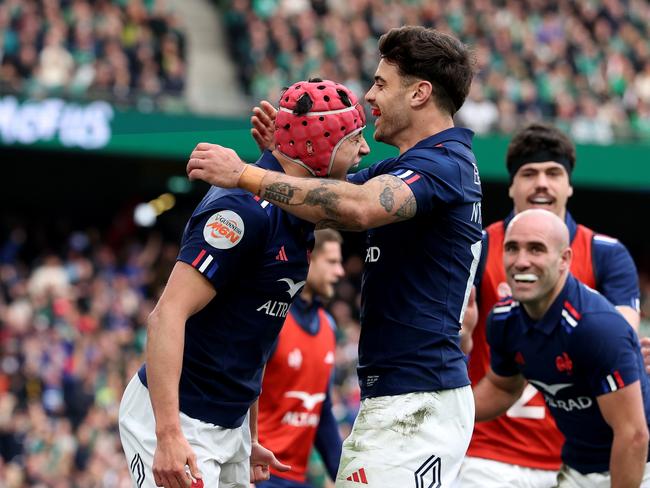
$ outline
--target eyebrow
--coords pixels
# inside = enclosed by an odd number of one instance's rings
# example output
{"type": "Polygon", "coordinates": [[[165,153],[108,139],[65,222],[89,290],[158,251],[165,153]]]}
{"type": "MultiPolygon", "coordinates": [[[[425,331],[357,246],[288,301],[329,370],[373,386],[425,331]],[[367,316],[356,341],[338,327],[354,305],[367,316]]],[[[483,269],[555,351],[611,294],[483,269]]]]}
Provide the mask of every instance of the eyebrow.
{"type": "Polygon", "coordinates": [[[378,75],[375,75],[374,78],[375,82],[380,81],[385,83],[387,81],[384,78],[378,75]]]}

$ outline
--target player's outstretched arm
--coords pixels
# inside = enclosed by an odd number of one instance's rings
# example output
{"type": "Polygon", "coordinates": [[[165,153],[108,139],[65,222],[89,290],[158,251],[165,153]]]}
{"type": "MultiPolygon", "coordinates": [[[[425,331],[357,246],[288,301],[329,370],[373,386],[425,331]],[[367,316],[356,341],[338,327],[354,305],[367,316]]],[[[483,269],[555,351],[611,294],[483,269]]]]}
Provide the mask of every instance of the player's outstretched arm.
{"type": "Polygon", "coordinates": [[[644,411],[640,382],[636,381],[614,392],[605,394],[597,397],[598,405],[605,420],[613,430],[613,440],[610,458],[611,488],[637,487],[641,484],[647,459],[649,436],[644,411]]]}
{"type": "Polygon", "coordinates": [[[518,375],[507,377],[498,375],[490,368],[485,376],[473,389],[476,410],[475,417],[477,421],[486,421],[497,417],[506,412],[520,397],[526,384],[524,377],[522,375],[518,375]]]}
{"type": "Polygon", "coordinates": [[[330,227],[349,230],[364,230],[411,218],[415,215],[417,208],[415,197],[406,183],[393,175],[381,175],[371,179],[360,185],[320,178],[306,178],[294,177],[248,165],[242,162],[233,150],[214,144],[200,143],[192,153],[187,166],[187,172],[190,179],[200,179],[216,186],[230,188],[239,187],[258,195],[300,218],[313,222],[319,227],[330,227]]]}
{"type": "Polygon", "coordinates": [[[156,432],[157,444],[152,468],[156,485],[166,487],[189,486],[191,480],[185,470],[187,464],[190,468],[190,475],[194,478],[201,478],[196,461],[196,456],[182,432],[179,417],[179,400],[178,389],[183,356],[185,323],[189,317],[204,307],[216,294],[214,288],[192,267],[182,262],[176,262],[162,296],[147,321],[146,367],[148,387],[156,422],[156,432]]]}

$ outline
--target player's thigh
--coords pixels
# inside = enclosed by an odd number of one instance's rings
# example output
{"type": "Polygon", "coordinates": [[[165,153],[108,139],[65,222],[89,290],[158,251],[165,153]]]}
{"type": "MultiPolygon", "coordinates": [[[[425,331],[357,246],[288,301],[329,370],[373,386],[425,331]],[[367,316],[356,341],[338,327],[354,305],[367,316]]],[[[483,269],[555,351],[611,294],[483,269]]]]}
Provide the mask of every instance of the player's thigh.
{"type": "Polygon", "coordinates": [[[463,488],[551,488],[556,486],[557,471],[544,470],[527,468],[493,460],[474,457],[466,457],[462,464],[457,485],[463,488]]]}
{"type": "Polygon", "coordinates": [[[470,386],[438,392],[426,392],[384,397],[377,397],[364,400],[350,435],[345,441],[336,482],[336,487],[357,488],[362,484],[376,488],[391,486],[423,488],[439,482],[449,487],[456,478],[469,443],[474,423],[474,405],[470,386]]]}
{"type": "MultiPolygon", "coordinates": [[[[141,488],[155,488],[155,484],[152,469],[156,445],[155,426],[155,420],[148,391],[136,375],[130,382],[125,390],[120,406],[119,415],[119,427],[120,437],[134,486],[141,488]]],[[[197,463],[202,474],[204,486],[217,487],[220,473],[220,466],[210,454],[211,447],[201,445],[201,439],[196,439],[192,436],[197,430],[196,425],[201,424],[198,420],[186,418],[181,418],[181,428],[188,441],[193,447],[197,456],[197,463]]]]}

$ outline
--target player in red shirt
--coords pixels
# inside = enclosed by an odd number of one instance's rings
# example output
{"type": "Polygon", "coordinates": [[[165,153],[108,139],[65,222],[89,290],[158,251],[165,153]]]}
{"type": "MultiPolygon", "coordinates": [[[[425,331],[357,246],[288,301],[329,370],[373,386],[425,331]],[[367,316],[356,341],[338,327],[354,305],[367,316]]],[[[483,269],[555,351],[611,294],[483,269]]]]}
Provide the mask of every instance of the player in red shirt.
{"type": "MultiPolygon", "coordinates": [[[[639,323],[638,301],[639,295],[637,271],[633,261],[625,247],[615,239],[601,235],[575,222],[566,208],[567,200],[574,193],[570,178],[575,162],[575,147],[568,137],[556,128],[548,124],[532,123],[514,136],[508,148],[506,161],[511,180],[509,194],[514,204],[513,212],[504,220],[492,224],[484,230],[482,269],[477,273],[476,292],[478,311],[478,321],[471,336],[465,335],[464,342],[473,344],[469,358],[469,375],[474,386],[484,377],[490,364],[489,348],[486,339],[485,321],[490,310],[499,299],[511,294],[506,282],[502,256],[504,229],[515,214],[530,208],[543,208],[551,211],[564,220],[570,230],[571,246],[575,254],[570,270],[580,281],[597,290],[613,303],[636,330],[639,323]]],[[[547,410],[542,397],[533,386],[528,385],[520,398],[506,414],[492,421],[476,424],[471,443],[461,473],[460,481],[462,487],[545,487],[555,486],[556,473],[560,466],[560,450],[563,440],[547,410]]]]}
{"type": "Polygon", "coordinates": [[[301,293],[291,306],[274,351],[266,366],[259,404],[258,421],[258,433],[260,442],[275,453],[278,458],[292,467],[291,471],[279,472],[271,469],[270,481],[256,483],[258,488],[308,488],[306,481],[307,464],[312,447],[316,447],[324,461],[328,473],[333,481],[336,477],[341,451],[341,440],[336,421],[332,413],[329,389],[334,362],[335,340],[335,325],[332,318],[324,309],[319,299],[330,299],[334,293],[334,285],[344,274],[341,262],[341,236],[336,230],[324,229],[315,232],[316,238],[306,282],[301,293]]]}

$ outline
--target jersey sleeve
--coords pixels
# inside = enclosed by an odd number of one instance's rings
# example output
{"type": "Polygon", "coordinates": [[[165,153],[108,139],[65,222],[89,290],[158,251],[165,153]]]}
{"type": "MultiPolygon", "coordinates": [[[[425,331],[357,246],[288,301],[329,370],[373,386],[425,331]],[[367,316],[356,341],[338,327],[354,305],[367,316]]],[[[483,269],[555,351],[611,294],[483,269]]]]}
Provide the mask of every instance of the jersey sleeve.
{"type": "Polygon", "coordinates": [[[429,157],[420,156],[416,153],[402,158],[394,165],[388,173],[400,179],[409,186],[417,202],[417,215],[428,214],[436,207],[442,204],[448,204],[460,201],[463,197],[462,179],[458,165],[451,161],[446,159],[441,162],[429,157]]]}
{"type": "Polygon", "coordinates": [[[589,327],[585,327],[582,323],[574,332],[572,339],[570,356],[574,358],[574,362],[585,374],[591,393],[597,396],[615,391],[638,380],[643,372],[642,360],[640,356],[640,346],[634,331],[620,314],[613,311],[598,314],[597,318],[590,319],[589,327]]]}
{"type": "Polygon", "coordinates": [[[640,295],[637,269],[631,256],[623,244],[617,240],[606,236],[594,235],[592,251],[595,268],[597,287],[603,296],[616,306],[629,306],[638,311],[640,295]]]}
{"type": "Polygon", "coordinates": [[[192,266],[207,279],[218,290],[228,284],[229,280],[239,275],[238,271],[247,264],[264,249],[269,230],[268,216],[251,198],[248,202],[246,196],[232,196],[219,199],[212,207],[192,216],[185,229],[179,254],[177,259],[192,266]]]}
{"type": "Polygon", "coordinates": [[[488,343],[490,347],[490,361],[492,369],[497,375],[507,377],[514,376],[520,374],[520,370],[515,360],[515,353],[508,348],[505,341],[507,324],[507,314],[496,314],[492,311],[488,316],[486,323],[486,335],[488,343]]]}
{"type": "Polygon", "coordinates": [[[367,167],[355,173],[347,175],[347,182],[355,184],[362,184],[372,177],[371,174],[371,167],[367,167]]]}

